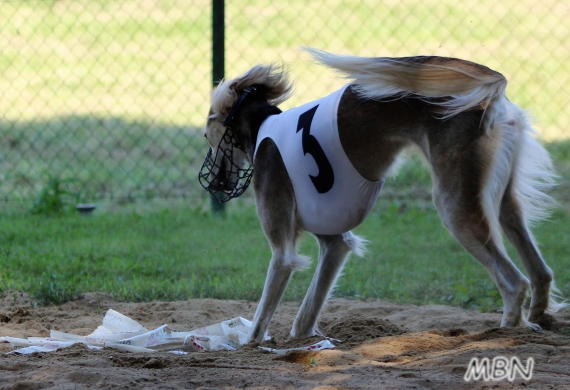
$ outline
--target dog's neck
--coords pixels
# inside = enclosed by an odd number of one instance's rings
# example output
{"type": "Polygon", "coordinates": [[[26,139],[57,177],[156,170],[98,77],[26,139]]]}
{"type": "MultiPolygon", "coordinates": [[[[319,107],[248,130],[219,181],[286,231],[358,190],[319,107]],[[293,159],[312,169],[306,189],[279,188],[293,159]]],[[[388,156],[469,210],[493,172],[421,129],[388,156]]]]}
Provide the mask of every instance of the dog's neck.
{"type": "Polygon", "coordinates": [[[261,102],[254,102],[243,109],[236,120],[235,130],[243,145],[246,153],[252,163],[256,145],[258,133],[263,122],[271,115],[277,115],[282,112],[279,108],[266,102],[261,102]]]}

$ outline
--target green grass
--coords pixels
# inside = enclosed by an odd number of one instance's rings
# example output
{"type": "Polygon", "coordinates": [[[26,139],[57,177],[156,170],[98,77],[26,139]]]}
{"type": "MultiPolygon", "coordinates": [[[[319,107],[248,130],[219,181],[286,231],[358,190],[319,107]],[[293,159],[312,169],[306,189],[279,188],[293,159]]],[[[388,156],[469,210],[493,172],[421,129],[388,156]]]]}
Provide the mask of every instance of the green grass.
{"type": "Polygon", "coordinates": [[[534,113],[541,133],[548,139],[569,138],[570,117],[563,112],[570,102],[570,94],[561,86],[570,80],[570,65],[567,60],[570,43],[570,31],[567,23],[561,19],[568,13],[565,3],[558,0],[542,1],[524,0],[461,2],[451,0],[361,1],[314,1],[298,0],[280,3],[263,0],[253,0],[246,3],[235,1],[228,4],[228,17],[227,74],[232,77],[250,68],[254,61],[273,62],[281,60],[292,66],[292,74],[297,80],[297,94],[283,107],[290,107],[321,96],[346,82],[335,77],[334,73],[314,64],[298,50],[300,46],[312,46],[337,53],[370,56],[390,56],[435,55],[457,57],[482,63],[504,74],[510,82],[507,92],[511,100],[534,113]]]}
{"type": "MultiPolygon", "coordinates": [[[[0,92],[1,117],[0,126],[0,161],[5,168],[0,177],[0,198],[30,199],[42,189],[50,176],[80,181],[85,198],[138,198],[196,196],[200,190],[195,179],[207,146],[199,136],[209,108],[211,84],[211,2],[207,0],[94,0],[13,0],[0,2],[0,92]]],[[[322,96],[345,83],[332,72],[313,64],[298,48],[307,45],[335,52],[369,56],[404,56],[424,54],[460,57],[482,63],[505,74],[509,80],[508,94],[511,100],[535,114],[538,130],[548,140],[568,140],[570,95],[564,86],[570,84],[570,31],[565,0],[522,0],[459,2],[454,0],[356,1],[306,1],[237,0],[226,3],[226,75],[232,78],[259,62],[285,61],[297,81],[296,96],[282,105],[285,109],[322,96]]]]}
{"type": "MultiPolygon", "coordinates": [[[[244,207],[230,206],[226,220],[209,216],[206,199],[195,177],[207,149],[200,135],[209,107],[211,84],[210,0],[57,0],[0,1],[0,105],[2,109],[0,124],[0,197],[27,201],[2,203],[0,218],[0,289],[23,289],[35,295],[38,303],[59,303],[86,291],[106,291],[124,300],[179,299],[205,297],[258,300],[270,255],[249,197],[237,202],[244,207]],[[69,212],[48,217],[13,211],[30,209],[35,195],[49,194],[50,182],[68,183],[60,189],[77,195],[79,200],[120,199],[124,206],[106,202],[93,218],[82,218],[69,212]],[[181,205],[142,207],[134,198],[191,197],[181,205]]],[[[285,61],[297,82],[296,95],[283,105],[285,109],[322,96],[345,83],[332,72],[312,64],[298,48],[305,45],[340,53],[370,56],[404,56],[424,54],[459,57],[485,64],[507,75],[509,99],[535,114],[537,129],[548,141],[562,180],[554,195],[562,207],[536,230],[542,249],[564,293],[570,295],[570,276],[567,271],[570,192],[570,95],[564,87],[570,83],[570,27],[566,19],[568,5],[563,0],[523,0],[460,2],[455,0],[353,1],[301,1],[237,0],[226,3],[226,76],[234,77],[259,62],[285,61]]],[[[497,292],[485,270],[465,253],[444,229],[429,202],[430,178],[416,158],[396,178],[390,179],[379,205],[357,232],[371,240],[369,256],[349,262],[335,295],[380,298],[413,303],[439,302],[486,309],[499,306],[497,292]]],[[[296,274],[284,298],[292,300],[301,299],[311,279],[311,270],[296,274]]],[[[316,248],[313,238],[305,238],[300,251],[315,256],[316,248]]],[[[69,210],[76,195],[66,197],[61,209],[69,210]]]]}
{"type": "MultiPolygon", "coordinates": [[[[88,219],[72,213],[49,217],[34,215],[5,215],[1,216],[0,290],[25,290],[34,295],[38,304],[60,303],[89,291],[106,291],[118,299],[131,301],[170,300],[196,298],[243,299],[256,300],[260,297],[270,256],[270,251],[253,208],[239,200],[224,217],[211,216],[206,206],[183,203],[176,205],[153,204],[124,206],[108,205],[88,219]]],[[[500,298],[490,278],[482,266],[469,256],[444,229],[436,212],[431,204],[412,202],[405,205],[397,201],[381,200],[365,222],[355,232],[370,240],[369,253],[364,259],[353,257],[347,265],[334,296],[386,299],[404,303],[443,303],[487,310],[500,306],[500,298]]],[[[570,253],[565,236],[570,227],[570,216],[566,211],[560,210],[536,230],[545,257],[555,273],[558,284],[566,295],[570,295],[570,270],[565,266],[570,253]]],[[[314,264],[308,271],[296,272],[284,298],[288,300],[301,300],[311,280],[314,264]]],[[[301,242],[300,252],[314,258],[317,252],[315,240],[308,234],[301,242]]]]}
{"type": "MultiPolygon", "coordinates": [[[[0,5],[0,44],[3,48],[0,62],[2,99],[5,103],[2,115],[10,119],[50,118],[69,114],[152,119],[180,125],[202,126],[208,109],[211,80],[211,3],[207,0],[148,0],[144,2],[129,0],[119,2],[107,0],[43,1],[4,1],[0,5]]],[[[237,0],[226,4],[226,73],[231,77],[259,62],[285,61],[293,67],[293,76],[299,80],[298,93],[285,108],[320,96],[341,83],[332,73],[315,66],[298,50],[302,44],[336,52],[373,56],[404,56],[426,54],[460,57],[483,63],[507,75],[510,82],[509,93],[513,101],[534,111],[548,137],[567,137],[569,118],[564,109],[570,101],[570,95],[561,87],[568,84],[570,72],[567,49],[570,45],[570,28],[566,22],[566,3],[560,0],[509,0],[498,3],[490,0],[469,3],[450,0],[438,1],[314,1],[298,0],[286,2],[237,0]]]]}

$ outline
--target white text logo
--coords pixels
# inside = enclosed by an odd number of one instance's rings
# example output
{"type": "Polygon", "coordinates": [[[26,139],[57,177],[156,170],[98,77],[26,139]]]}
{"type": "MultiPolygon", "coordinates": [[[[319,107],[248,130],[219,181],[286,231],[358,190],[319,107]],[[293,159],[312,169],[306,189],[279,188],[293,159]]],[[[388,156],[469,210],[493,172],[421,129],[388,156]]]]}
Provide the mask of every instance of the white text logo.
{"type": "Polygon", "coordinates": [[[514,356],[509,359],[508,357],[498,356],[490,360],[487,358],[477,359],[479,358],[472,358],[465,373],[464,380],[468,382],[472,380],[475,381],[479,380],[488,381],[497,381],[504,380],[513,381],[518,373],[520,377],[525,380],[531,380],[534,363],[534,358],[527,358],[526,366],[522,364],[520,360],[514,356]]]}

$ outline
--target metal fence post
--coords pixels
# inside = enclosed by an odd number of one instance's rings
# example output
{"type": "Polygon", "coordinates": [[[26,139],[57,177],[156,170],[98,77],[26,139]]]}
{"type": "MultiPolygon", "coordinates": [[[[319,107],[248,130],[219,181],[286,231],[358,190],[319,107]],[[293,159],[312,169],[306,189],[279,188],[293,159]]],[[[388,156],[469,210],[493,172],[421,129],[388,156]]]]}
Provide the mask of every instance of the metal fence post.
{"type": "MultiPolygon", "coordinates": [[[[225,9],[224,0],[212,0],[212,68],[213,86],[216,87],[224,77],[225,71],[225,9]]],[[[216,214],[221,214],[225,212],[225,204],[221,203],[211,194],[211,203],[212,211],[216,214]]]]}

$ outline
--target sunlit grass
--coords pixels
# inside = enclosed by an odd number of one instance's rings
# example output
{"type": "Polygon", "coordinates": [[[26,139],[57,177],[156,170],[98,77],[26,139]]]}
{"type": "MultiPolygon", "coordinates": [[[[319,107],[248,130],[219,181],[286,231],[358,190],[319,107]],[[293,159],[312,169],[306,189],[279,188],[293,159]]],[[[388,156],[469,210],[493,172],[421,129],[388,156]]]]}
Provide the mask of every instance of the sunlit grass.
{"type": "MultiPolygon", "coordinates": [[[[454,1],[309,1],[271,2],[267,0],[240,1],[226,3],[226,72],[229,77],[235,76],[257,63],[283,61],[291,66],[293,76],[298,80],[297,93],[284,107],[295,106],[329,92],[343,83],[331,72],[316,66],[298,49],[302,46],[311,46],[339,53],[373,56],[437,55],[459,57],[482,63],[505,74],[509,80],[508,92],[511,100],[534,113],[540,130],[548,140],[567,138],[570,124],[566,108],[570,105],[570,93],[562,87],[570,82],[570,65],[568,59],[570,43],[570,28],[565,18],[568,7],[560,0],[494,2],[489,0],[460,2],[454,1]]],[[[9,119],[48,118],[61,115],[121,116],[131,119],[144,117],[166,122],[201,127],[207,114],[211,84],[211,3],[205,0],[81,1],[13,1],[0,3],[0,45],[3,49],[0,61],[3,116],[9,119]]]]}

